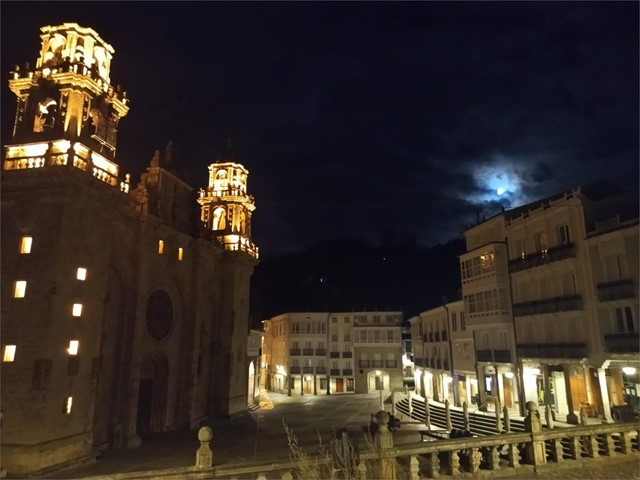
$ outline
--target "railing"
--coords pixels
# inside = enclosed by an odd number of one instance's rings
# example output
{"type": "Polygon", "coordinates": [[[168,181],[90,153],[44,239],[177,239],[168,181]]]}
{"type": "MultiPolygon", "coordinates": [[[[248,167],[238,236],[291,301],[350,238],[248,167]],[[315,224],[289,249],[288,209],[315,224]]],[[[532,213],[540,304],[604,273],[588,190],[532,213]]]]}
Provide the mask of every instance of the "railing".
{"type": "Polygon", "coordinates": [[[339,358],[340,356],[340,352],[330,352],[330,358],[339,358]]]}
{"type": "Polygon", "coordinates": [[[319,374],[326,374],[327,369],[325,368],[327,367],[316,367],[316,373],[319,374]]]}
{"type": "Polygon", "coordinates": [[[291,366],[289,369],[291,374],[299,374],[301,372],[301,368],[298,366],[291,366]]]}
{"type": "Polygon", "coordinates": [[[395,360],[386,360],[386,368],[396,368],[397,366],[397,361],[395,360]]]}
{"type": "Polygon", "coordinates": [[[342,358],[351,358],[353,357],[353,353],[350,351],[343,351],[342,354],[342,358]]]}
{"type": "Polygon", "coordinates": [[[322,348],[317,348],[316,351],[316,356],[326,356],[326,349],[322,348]]]}
{"type": "Polygon", "coordinates": [[[340,369],[331,369],[330,371],[330,375],[333,376],[339,376],[340,374],[340,369]]]}
{"type": "Polygon", "coordinates": [[[509,268],[512,273],[528,269],[553,262],[562,260],[576,256],[576,250],[574,242],[568,242],[568,243],[556,246],[520,257],[513,259],[509,261],[509,268]]]}
{"type": "Polygon", "coordinates": [[[303,351],[303,355],[306,356],[312,356],[314,354],[314,350],[311,348],[304,348],[303,351]]]}
{"type": "Polygon", "coordinates": [[[578,295],[571,295],[538,300],[526,302],[516,303],[513,306],[513,316],[525,316],[565,311],[581,310],[583,308],[582,303],[581,295],[577,294],[578,295]]]}
{"type": "MultiPolygon", "coordinates": [[[[136,479],[179,478],[184,480],[241,478],[246,479],[276,479],[288,480],[301,477],[303,471],[310,475],[311,471],[300,468],[313,469],[317,478],[330,478],[332,472],[341,471],[341,478],[359,479],[370,478],[402,479],[468,477],[479,478],[513,478],[517,476],[544,476],[545,472],[554,472],[554,476],[561,469],[576,469],[597,460],[599,465],[607,465],[608,459],[628,457],[630,461],[638,461],[638,423],[607,424],[542,430],[540,420],[532,418],[538,412],[529,412],[530,432],[459,438],[393,445],[393,435],[385,428],[378,428],[361,449],[357,458],[346,459],[336,455],[307,456],[304,464],[282,457],[263,463],[248,465],[246,460],[214,467],[215,452],[209,447],[214,434],[209,427],[202,427],[197,435],[201,445],[195,453],[195,466],[121,473],[116,476],[120,480],[136,479]],[[345,469],[345,464],[353,467],[345,469]]],[[[386,426],[389,415],[380,411],[374,418],[381,427],[386,426]]],[[[350,452],[348,445],[332,443],[332,448],[339,447],[341,452],[350,452]]],[[[90,477],[94,480],[114,479],[113,475],[90,477]]],[[[615,472],[615,462],[610,466],[615,472]]],[[[342,442],[349,442],[343,437],[342,442]]]]}
{"type": "Polygon", "coordinates": [[[442,366],[443,370],[449,370],[449,363],[448,359],[444,359],[442,363],[442,366]]]}
{"type": "Polygon", "coordinates": [[[620,332],[616,333],[604,334],[604,344],[606,352],[629,353],[637,353],[640,339],[639,332],[620,332]]]}
{"type": "Polygon", "coordinates": [[[381,368],[385,365],[384,364],[382,360],[373,360],[372,363],[372,367],[375,368],[381,368]]]}
{"type": "Polygon", "coordinates": [[[478,350],[476,351],[477,359],[479,362],[493,362],[492,350],[482,349],[484,350],[478,350]]]}
{"type": "Polygon", "coordinates": [[[434,341],[433,338],[433,332],[429,332],[428,337],[429,338],[429,342],[433,342],[434,341]]]}
{"type": "Polygon", "coordinates": [[[359,366],[362,368],[366,368],[370,367],[370,361],[368,360],[360,360],[359,362],[359,366]]]}
{"type": "Polygon", "coordinates": [[[493,350],[494,357],[494,361],[498,363],[510,363],[512,362],[511,355],[511,351],[507,349],[502,349],[498,350],[493,350]]]}
{"type": "Polygon", "coordinates": [[[574,342],[570,343],[543,344],[518,344],[517,347],[518,357],[531,358],[574,358],[581,359],[587,357],[587,347],[586,342],[574,342]]]}
{"type": "Polygon", "coordinates": [[[352,376],[353,374],[353,370],[351,369],[343,369],[343,375],[346,376],[352,376]]]}
{"type": "Polygon", "coordinates": [[[291,348],[290,351],[290,355],[293,356],[299,356],[300,354],[300,349],[298,348],[291,348]]]}
{"type": "Polygon", "coordinates": [[[629,278],[627,279],[622,279],[614,281],[598,283],[597,288],[598,300],[602,302],[607,301],[629,298],[633,298],[635,294],[633,286],[633,280],[629,278]]]}
{"type": "Polygon", "coordinates": [[[314,367],[310,366],[307,366],[303,367],[303,373],[306,374],[313,374],[314,372],[314,367]]]}

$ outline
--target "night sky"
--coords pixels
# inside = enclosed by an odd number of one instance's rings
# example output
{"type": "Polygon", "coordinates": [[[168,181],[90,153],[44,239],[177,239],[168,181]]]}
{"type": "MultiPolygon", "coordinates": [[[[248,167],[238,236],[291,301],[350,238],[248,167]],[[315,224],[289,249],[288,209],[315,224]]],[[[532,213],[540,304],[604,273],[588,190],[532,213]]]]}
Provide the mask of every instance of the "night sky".
{"type": "Polygon", "coordinates": [[[131,112],[121,123],[117,157],[122,173],[131,172],[136,180],[157,149],[164,149],[169,139],[174,142],[176,162],[196,188],[207,186],[207,168],[225,148],[227,137],[232,137],[236,158],[250,170],[249,191],[257,198],[252,235],[264,255],[302,249],[323,238],[350,237],[380,242],[383,234],[412,238],[427,246],[459,236],[480,209],[488,217],[498,205],[513,206],[601,177],[632,188],[638,185],[639,131],[639,2],[363,3],[263,3],[167,3],[163,2],[17,3],[1,2],[2,119],[2,143],[8,143],[15,110],[15,100],[6,83],[11,67],[28,61],[34,66],[40,46],[39,26],[70,22],[93,28],[116,49],[110,78],[130,94],[131,112]]]}

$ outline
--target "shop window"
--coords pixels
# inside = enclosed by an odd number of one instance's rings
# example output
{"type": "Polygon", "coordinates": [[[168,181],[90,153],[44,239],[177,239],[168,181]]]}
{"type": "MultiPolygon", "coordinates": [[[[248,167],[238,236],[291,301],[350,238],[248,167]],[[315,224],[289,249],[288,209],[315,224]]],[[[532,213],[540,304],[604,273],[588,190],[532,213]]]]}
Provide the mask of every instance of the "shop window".
{"type": "Polygon", "coordinates": [[[73,399],[70,395],[66,400],[64,412],[66,415],[70,415],[72,410],[73,399]]]}
{"type": "Polygon", "coordinates": [[[178,260],[181,261],[183,260],[183,248],[179,248],[178,251],[178,260]]]}

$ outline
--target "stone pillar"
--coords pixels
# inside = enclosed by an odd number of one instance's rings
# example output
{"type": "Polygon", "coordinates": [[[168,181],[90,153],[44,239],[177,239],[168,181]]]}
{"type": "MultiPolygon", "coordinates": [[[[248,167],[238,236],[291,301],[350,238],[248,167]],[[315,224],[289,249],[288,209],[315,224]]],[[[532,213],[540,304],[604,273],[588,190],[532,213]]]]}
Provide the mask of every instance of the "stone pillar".
{"type": "Polygon", "coordinates": [[[459,406],[461,405],[460,393],[459,382],[459,378],[458,374],[453,374],[452,377],[453,394],[454,400],[454,405],[459,406]]]}
{"type": "Polygon", "coordinates": [[[609,395],[606,380],[605,368],[598,368],[597,371],[598,378],[602,401],[602,408],[603,412],[602,417],[603,422],[609,423],[613,423],[613,420],[611,416],[611,409],[609,395]]]}
{"type": "Polygon", "coordinates": [[[425,421],[428,431],[432,430],[431,429],[430,414],[430,410],[428,397],[425,397],[425,421]]]}
{"type": "Polygon", "coordinates": [[[447,431],[451,432],[452,428],[451,418],[450,409],[450,405],[448,399],[445,399],[444,406],[445,404],[445,409],[446,429],[447,431]]]}
{"type": "Polygon", "coordinates": [[[313,377],[314,385],[314,395],[318,396],[317,395],[317,378],[315,372],[313,377]]]}
{"type": "Polygon", "coordinates": [[[477,367],[478,391],[479,401],[478,406],[479,411],[487,411],[486,404],[486,398],[487,396],[485,388],[485,374],[483,365],[477,364],[476,369],[477,367]]]}
{"type": "Polygon", "coordinates": [[[300,378],[300,384],[301,382],[300,388],[300,392],[301,396],[304,396],[304,375],[305,374],[301,373],[300,378]]]}
{"type": "Polygon", "coordinates": [[[551,396],[550,382],[549,367],[545,364],[541,364],[540,369],[543,376],[544,400],[544,404],[548,405],[552,403],[551,396]]]}
{"type": "Polygon", "coordinates": [[[395,480],[396,476],[395,459],[395,455],[388,456],[384,451],[393,447],[393,437],[391,433],[387,428],[390,416],[388,412],[381,410],[376,413],[375,418],[378,428],[376,434],[376,446],[379,450],[380,460],[380,478],[391,480],[395,480]]]}
{"type": "Polygon", "coordinates": [[[432,375],[432,383],[433,397],[434,401],[440,401],[439,390],[439,373],[436,373],[432,375]]]}
{"type": "Polygon", "coordinates": [[[554,428],[553,422],[553,418],[550,405],[546,403],[545,408],[545,418],[547,426],[550,430],[554,428]]]}
{"type": "Polygon", "coordinates": [[[571,365],[563,365],[565,383],[566,397],[568,409],[567,422],[568,423],[576,425],[578,424],[578,417],[574,412],[575,408],[574,405],[571,391],[570,374],[572,368],[571,365]]]}
{"type": "Polygon", "coordinates": [[[469,429],[469,418],[468,405],[466,401],[465,401],[462,406],[463,406],[463,426],[464,430],[468,431],[469,429]]]}
{"type": "Polygon", "coordinates": [[[509,415],[509,411],[506,405],[503,409],[504,429],[506,434],[507,433],[511,433],[510,419],[509,415]]]}
{"type": "Polygon", "coordinates": [[[326,394],[329,395],[331,394],[330,389],[330,377],[328,374],[326,377],[327,385],[326,394]]]}
{"type": "Polygon", "coordinates": [[[287,390],[287,394],[289,397],[292,396],[292,383],[293,379],[292,375],[289,375],[287,378],[288,389],[287,390]]]}
{"type": "Polygon", "coordinates": [[[524,421],[525,431],[531,433],[532,441],[526,444],[526,457],[527,463],[534,465],[546,464],[546,459],[545,444],[543,440],[537,440],[537,436],[542,430],[542,426],[537,406],[535,402],[530,401],[526,403],[526,407],[528,414],[524,421]]]}
{"type": "Polygon", "coordinates": [[[501,409],[500,402],[498,398],[496,398],[495,401],[495,413],[496,417],[495,424],[497,433],[499,434],[502,432],[502,428],[501,409]]]}
{"type": "Polygon", "coordinates": [[[198,438],[201,444],[196,453],[196,461],[195,466],[198,468],[211,468],[213,465],[213,456],[212,451],[209,444],[212,438],[212,429],[209,427],[201,427],[198,432],[198,438]]]}

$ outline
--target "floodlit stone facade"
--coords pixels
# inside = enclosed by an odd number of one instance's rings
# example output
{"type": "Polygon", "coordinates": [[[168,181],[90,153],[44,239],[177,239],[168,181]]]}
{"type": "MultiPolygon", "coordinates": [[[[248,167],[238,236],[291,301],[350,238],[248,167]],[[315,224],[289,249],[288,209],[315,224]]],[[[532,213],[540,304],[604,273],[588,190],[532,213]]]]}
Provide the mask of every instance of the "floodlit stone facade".
{"type": "Polygon", "coordinates": [[[109,70],[114,51],[94,30],[71,23],[42,29],[42,49],[34,70],[15,69],[8,86],[19,97],[13,137],[6,145],[2,171],[2,467],[12,475],[34,474],[94,458],[99,450],[109,447],[131,447],[139,445],[144,434],[197,426],[209,415],[229,416],[247,409],[249,281],[259,252],[249,237],[254,201],[246,192],[248,172],[229,155],[209,167],[209,186],[199,194],[200,218],[195,193],[178,171],[170,144],[164,153],[156,152],[137,186],[132,186],[129,175],[122,176],[116,160],[117,130],[130,105],[126,93],[111,86],[109,70]]]}

